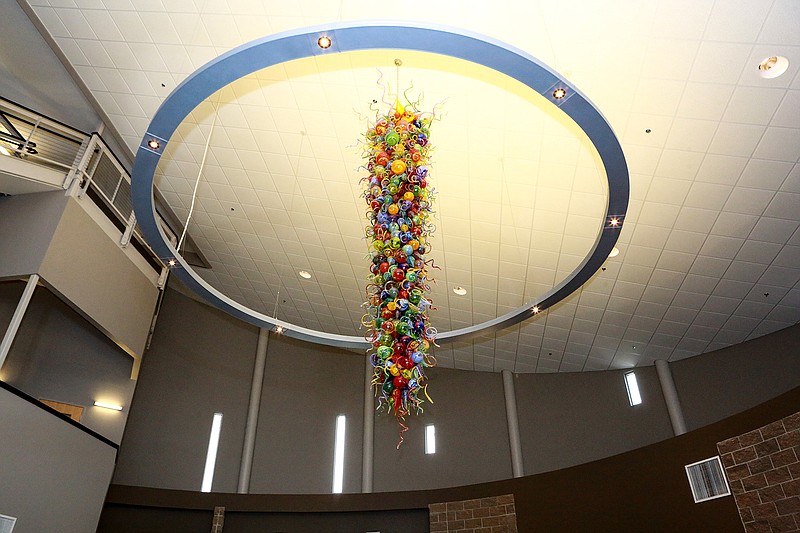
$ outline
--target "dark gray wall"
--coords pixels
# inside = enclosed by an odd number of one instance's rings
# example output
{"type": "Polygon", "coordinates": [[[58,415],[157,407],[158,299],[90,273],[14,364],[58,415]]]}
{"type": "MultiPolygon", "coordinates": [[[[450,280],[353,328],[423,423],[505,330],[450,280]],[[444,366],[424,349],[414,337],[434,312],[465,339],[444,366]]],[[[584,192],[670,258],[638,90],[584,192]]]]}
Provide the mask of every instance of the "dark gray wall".
{"type": "Polygon", "coordinates": [[[545,472],[595,460],[638,448],[673,436],[666,407],[654,367],[635,368],[643,404],[630,407],[624,382],[624,371],[540,374],[522,374],[514,376],[518,407],[525,474],[545,472]]]}
{"type": "Polygon", "coordinates": [[[196,491],[200,489],[213,416],[216,411],[224,414],[213,487],[215,492],[236,492],[248,401],[257,341],[257,329],[172,290],[167,290],[150,349],[145,353],[129,419],[122,443],[114,478],[115,483],[196,491]]]}
{"type": "MultiPolygon", "coordinates": [[[[82,406],[84,410],[81,423],[116,443],[120,442],[131,402],[135,381],[130,379],[133,359],[87,321],[43,286],[38,286],[35,291],[0,375],[3,381],[34,397],[82,406]],[[124,409],[119,412],[92,406],[95,400],[123,405],[124,409]]],[[[0,331],[5,331],[24,288],[23,282],[1,282],[0,287],[0,331]]]]}
{"type": "Polygon", "coordinates": [[[682,360],[670,364],[689,431],[720,420],[760,404],[800,385],[800,324],[769,335],[700,356],[682,360]]]}
{"type": "Polygon", "coordinates": [[[84,533],[95,530],[114,465],[115,451],[112,447],[70,425],[56,416],[12,394],[4,389],[0,389],[0,493],[0,514],[17,517],[14,533],[38,533],[45,532],[84,533]]]}
{"type": "Polygon", "coordinates": [[[0,197],[0,259],[0,278],[23,276],[38,272],[69,200],[61,190],[50,193],[29,194],[9,197],[0,197]]]}
{"type": "MultiPolygon", "coordinates": [[[[145,356],[115,478],[115,483],[192,490],[199,488],[211,417],[215,409],[226,413],[214,491],[235,491],[258,330],[168,289],[152,346],[145,356]]],[[[251,493],[327,493],[331,492],[335,418],[339,413],[347,415],[347,445],[344,492],[360,492],[363,410],[364,357],[359,353],[309,344],[270,334],[251,486],[251,493]]],[[[429,391],[435,403],[426,403],[424,416],[408,416],[404,444],[397,450],[399,427],[392,416],[378,415],[375,420],[374,485],[375,492],[449,487],[512,477],[501,374],[430,368],[429,391]],[[436,425],[437,454],[424,455],[424,425],[436,425]]],[[[555,470],[607,457],[672,437],[672,429],[654,366],[635,369],[643,399],[641,406],[629,406],[622,371],[557,374],[520,374],[515,379],[526,475],[555,470]]],[[[732,378],[713,372],[718,365],[725,365],[724,354],[712,354],[672,364],[688,420],[695,420],[707,407],[693,400],[692,390],[725,390],[732,378]],[[685,366],[691,361],[697,365],[693,371],[685,366]],[[699,362],[711,357],[709,365],[699,362]]],[[[780,359],[766,354],[760,365],[777,365],[766,374],[789,374],[783,384],[796,383],[800,375],[786,353],[797,349],[781,332],[773,339],[750,345],[743,354],[777,345],[786,347],[780,359]]],[[[744,410],[784,391],[759,378],[749,381],[751,391],[735,402],[719,398],[712,412],[744,410]]],[[[738,384],[748,384],[747,376],[754,368],[745,355],[734,355],[738,384]]]]}
{"type": "Polygon", "coordinates": [[[332,489],[335,428],[336,417],[341,414],[346,416],[345,474],[343,484],[343,492],[360,492],[363,431],[363,389],[365,356],[351,352],[302,342],[285,337],[270,334],[251,486],[252,493],[330,493],[332,489]]]}
{"type": "Polygon", "coordinates": [[[392,415],[378,415],[375,421],[374,490],[378,492],[450,487],[507,478],[511,478],[511,465],[502,381],[499,373],[482,373],[440,368],[425,370],[429,378],[427,390],[434,403],[425,402],[423,415],[406,417],[409,429],[404,435],[404,443],[397,449],[400,428],[392,415]],[[426,424],[434,424],[436,434],[436,453],[431,455],[424,454],[424,436],[426,424]]]}

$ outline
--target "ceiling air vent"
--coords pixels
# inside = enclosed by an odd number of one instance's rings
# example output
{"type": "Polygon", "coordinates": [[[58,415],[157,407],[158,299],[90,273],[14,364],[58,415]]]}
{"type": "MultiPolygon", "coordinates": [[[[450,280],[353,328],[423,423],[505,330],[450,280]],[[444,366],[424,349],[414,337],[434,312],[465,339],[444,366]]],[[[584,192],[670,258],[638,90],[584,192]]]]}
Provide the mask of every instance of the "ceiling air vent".
{"type": "Polygon", "coordinates": [[[16,520],[16,518],[4,515],[0,515],[0,533],[12,533],[16,520]]]}
{"type": "Polygon", "coordinates": [[[730,495],[730,491],[719,456],[718,456],[685,466],[687,475],[695,503],[699,503],[705,501],[725,496],[730,495]]]}

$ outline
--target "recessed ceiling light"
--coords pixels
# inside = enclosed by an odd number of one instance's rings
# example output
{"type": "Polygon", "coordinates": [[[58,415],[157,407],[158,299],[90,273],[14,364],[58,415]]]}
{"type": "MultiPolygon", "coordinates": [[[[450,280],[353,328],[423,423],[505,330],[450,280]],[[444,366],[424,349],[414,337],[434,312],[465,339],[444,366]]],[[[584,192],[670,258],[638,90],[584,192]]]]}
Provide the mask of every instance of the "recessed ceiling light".
{"type": "Polygon", "coordinates": [[[608,257],[611,258],[618,256],[620,252],[618,248],[616,247],[615,246],[609,254],[608,257]]]}
{"type": "Polygon", "coordinates": [[[302,270],[298,272],[300,276],[305,279],[309,279],[313,276],[308,271],[302,270]]]}
{"type": "Polygon", "coordinates": [[[557,88],[553,93],[553,97],[556,99],[561,99],[565,97],[566,95],[566,90],[562,88],[557,88]]]}
{"type": "Polygon", "coordinates": [[[168,266],[173,267],[177,265],[177,261],[175,259],[171,259],[169,260],[168,261],[168,266]]]}
{"type": "Polygon", "coordinates": [[[276,326],[275,329],[275,333],[279,334],[283,333],[284,329],[282,326],[276,326]]]}
{"type": "Polygon", "coordinates": [[[758,66],[759,75],[763,78],[770,79],[775,78],[785,73],[789,66],[789,62],[787,58],[782,56],[771,56],[761,61],[758,66]]]}
{"type": "Polygon", "coordinates": [[[160,147],[160,143],[155,139],[150,139],[147,144],[151,149],[156,150],[160,147]]]}
{"type": "Polygon", "coordinates": [[[453,288],[453,292],[457,295],[462,296],[467,294],[467,290],[461,286],[457,286],[453,288]]]}
{"type": "Polygon", "coordinates": [[[330,38],[326,36],[322,36],[318,39],[317,43],[320,48],[325,49],[329,48],[331,46],[332,42],[330,38]]]}
{"type": "Polygon", "coordinates": [[[614,227],[616,227],[618,226],[620,222],[618,218],[615,217],[610,219],[610,225],[614,227]]]}
{"type": "Polygon", "coordinates": [[[537,306],[533,306],[532,311],[534,314],[538,314],[540,311],[539,307],[537,306]]]}

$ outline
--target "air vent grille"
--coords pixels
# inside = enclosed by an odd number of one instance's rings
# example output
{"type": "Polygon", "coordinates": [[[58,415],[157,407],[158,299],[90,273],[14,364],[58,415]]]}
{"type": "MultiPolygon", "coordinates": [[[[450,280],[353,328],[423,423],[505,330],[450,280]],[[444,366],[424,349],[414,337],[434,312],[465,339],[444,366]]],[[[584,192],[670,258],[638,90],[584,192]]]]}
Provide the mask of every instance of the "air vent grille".
{"type": "Polygon", "coordinates": [[[695,503],[699,503],[708,500],[730,495],[730,491],[719,456],[718,456],[685,466],[687,475],[695,503]]]}
{"type": "Polygon", "coordinates": [[[16,520],[16,518],[4,515],[0,515],[0,533],[12,533],[16,520]]]}

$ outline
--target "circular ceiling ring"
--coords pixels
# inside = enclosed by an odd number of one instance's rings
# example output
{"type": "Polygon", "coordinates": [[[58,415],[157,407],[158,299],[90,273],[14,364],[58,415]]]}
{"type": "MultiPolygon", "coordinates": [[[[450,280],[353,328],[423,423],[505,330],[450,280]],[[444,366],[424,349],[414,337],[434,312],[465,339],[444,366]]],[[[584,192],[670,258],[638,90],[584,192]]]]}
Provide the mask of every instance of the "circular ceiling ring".
{"type": "Polygon", "coordinates": [[[155,114],[137,151],[132,177],[132,199],[138,224],[151,247],[165,264],[178,262],[171,272],[202,298],[221,310],[257,326],[269,329],[281,326],[284,335],[316,343],[347,348],[367,348],[370,344],[362,337],[333,334],[302,327],[259,313],[229,298],[202,279],[181,257],[157,223],[153,193],[153,183],[156,167],[173,133],[194,108],[222,87],[258,70],[297,59],[320,55],[363,50],[396,49],[419,51],[449,56],[482,65],[515,79],[541,95],[573,120],[583,131],[594,146],[603,164],[608,184],[608,203],[604,223],[590,252],[572,273],[553,289],[509,313],[479,324],[438,334],[437,341],[452,341],[506,328],[549,308],[567,297],[588,281],[602,265],[615,245],[624,222],[629,200],[629,175],[623,151],[611,127],[599,111],[579,90],[529,54],[497,40],[462,30],[436,26],[386,22],[352,22],[300,29],[273,35],[245,44],[211,61],[192,74],[169,95],[155,114]],[[317,43],[322,36],[330,39],[330,46],[322,49],[317,43]]]}

